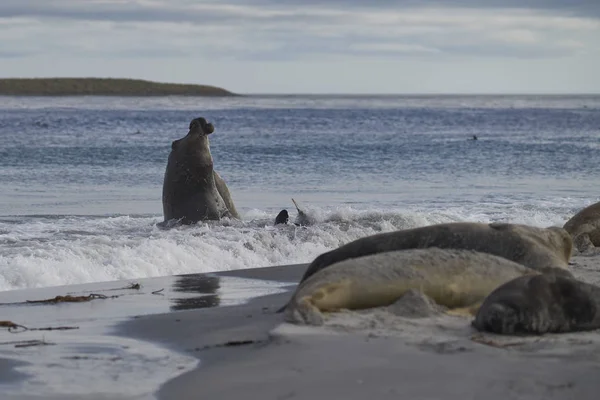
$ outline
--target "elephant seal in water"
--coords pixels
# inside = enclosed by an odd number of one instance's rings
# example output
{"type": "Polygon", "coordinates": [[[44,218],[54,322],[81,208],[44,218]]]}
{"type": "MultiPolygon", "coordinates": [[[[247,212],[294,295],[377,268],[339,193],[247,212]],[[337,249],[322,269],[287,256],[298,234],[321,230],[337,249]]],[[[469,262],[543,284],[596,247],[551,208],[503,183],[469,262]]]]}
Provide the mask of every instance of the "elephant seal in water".
{"type": "Polygon", "coordinates": [[[600,287],[579,281],[571,277],[550,273],[531,276],[525,276],[516,278],[496,288],[483,302],[477,313],[472,325],[477,330],[503,334],[537,334],[582,331],[600,328],[600,287]]]}
{"type": "Polygon", "coordinates": [[[565,223],[563,227],[565,230],[571,234],[575,246],[579,252],[584,252],[595,247],[600,247],[600,201],[581,210],[565,223]]]}
{"type": "MultiPolygon", "coordinates": [[[[373,235],[358,239],[331,251],[319,255],[308,267],[300,282],[304,281],[317,272],[337,262],[352,258],[390,251],[398,250],[435,247],[439,248],[468,249],[500,256],[533,269],[542,271],[547,268],[558,267],[567,268],[572,250],[572,239],[564,229],[556,227],[541,228],[524,225],[503,223],[493,223],[489,224],[464,222],[455,222],[428,226],[373,235]]],[[[283,311],[285,306],[277,311],[283,311]]]]}
{"type": "Polygon", "coordinates": [[[163,205],[164,221],[179,220],[184,224],[190,224],[206,220],[218,220],[223,217],[227,217],[240,219],[226,184],[217,172],[213,168],[213,159],[210,151],[208,135],[214,132],[214,126],[203,118],[196,118],[190,122],[188,134],[183,138],[173,141],[164,177],[162,201],[163,205]]]}
{"type": "Polygon", "coordinates": [[[295,225],[300,226],[305,226],[310,225],[314,223],[313,219],[308,216],[305,211],[302,210],[294,199],[292,197],[292,201],[297,210],[298,214],[296,220],[295,225]]]}
{"type": "Polygon", "coordinates": [[[289,220],[289,215],[288,211],[284,209],[276,216],[275,223],[274,222],[275,225],[282,224],[287,224],[289,220]]]}
{"type": "MultiPolygon", "coordinates": [[[[294,221],[292,225],[299,226],[305,226],[313,223],[314,221],[302,210],[301,210],[296,201],[292,197],[292,201],[297,209],[298,215],[295,223],[294,221]]],[[[283,209],[276,217],[275,221],[275,225],[282,224],[288,224],[289,220],[289,214],[287,210],[283,209]]]]}
{"type": "Polygon", "coordinates": [[[361,309],[391,305],[411,289],[418,289],[437,303],[451,309],[475,307],[491,292],[500,285],[517,277],[537,272],[520,264],[495,255],[466,250],[430,248],[394,251],[343,260],[313,274],[299,285],[285,310],[284,319],[288,322],[303,324],[319,325],[323,323],[322,311],[329,312],[344,309],[361,309]]]}

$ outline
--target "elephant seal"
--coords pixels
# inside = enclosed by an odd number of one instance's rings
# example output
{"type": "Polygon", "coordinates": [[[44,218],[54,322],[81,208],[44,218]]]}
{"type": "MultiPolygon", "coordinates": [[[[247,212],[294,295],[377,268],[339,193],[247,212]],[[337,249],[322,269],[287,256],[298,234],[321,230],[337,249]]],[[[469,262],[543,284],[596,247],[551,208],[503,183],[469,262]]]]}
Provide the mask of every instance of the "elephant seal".
{"type": "Polygon", "coordinates": [[[177,220],[184,224],[190,224],[206,220],[218,220],[223,217],[227,217],[240,219],[226,184],[217,172],[213,168],[213,159],[210,151],[208,135],[214,132],[214,126],[203,118],[196,118],[190,122],[188,134],[183,138],[173,141],[164,177],[162,200],[163,204],[164,221],[177,220]]]}
{"type": "Polygon", "coordinates": [[[348,259],[334,264],[315,273],[298,286],[285,310],[284,319],[288,322],[300,324],[319,325],[323,324],[322,312],[330,312],[342,309],[361,309],[391,305],[411,289],[417,289],[440,305],[453,309],[466,309],[477,306],[486,296],[500,285],[514,278],[537,272],[520,264],[495,255],[468,250],[431,248],[393,251],[348,259]]]}
{"type": "Polygon", "coordinates": [[[289,214],[287,210],[285,209],[284,209],[277,215],[275,221],[275,225],[282,224],[287,224],[289,220],[289,214]]]}
{"type": "Polygon", "coordinates": [[[519,263],[527,267],[539,270],[549,267],[567,267],[572,251],[572,239],[566,231],[557,227],[541,228],[517,224],[456,222],[428,226],[373,235],[358,239],[336,249],[320,255],[308,267],[301,281],[318,271],[334,263],[347,259],[386,251],[433,247],[459,249],[468,249],[497,255],[519,263]]]}
{"type": "Polygon", "coordinates": [[[575,246],[579,252],[584,252],[595,247],[600,247],[600,201],[581,210],[565,223],[563,227],[572,237],[575,246]]]}
{"type": "MultiPolygon", "coordinates": [[[[498,223],[485,224],[483,223],[455,222],[377,234],[358,239],[316,257],[308,267],[300,281],[302,282],[318,271],[343,260],[389,251],[430,247],[474,250],[499,256],[536,270],[542,270],[553,267],[567,268],[572,250],[572,239],[564,229],[556,227],[541,228],[518,224],[498,223]]],[[[284,311],[284,306],[276,312],[284,311]]]]}
{"type": "MultiPolygon", "coordinates": [[[[298,205],[296,201],[292,197],[292,201],[297,209],[298,214],[295,222],[293,222],[293,225],[298,226],[305,226],[311,224],[313,221],[298,205]]],[[[275,225],[282,224],[288,224],[289,220],[289,214],[287,210],[283,209],[276,217],[275,221],[275,225]]]]}
{"type": "Polygon", "coordinates": [[[558,274],[546,273],[533,276],[524,276],[516,278],[498,287],[484,300],[471,325],[479,331],[487,331],[500,334],[536,334],[569,332],[591,330],[600,328],[600,287],[576,280],[575,278],[558,274]]]}

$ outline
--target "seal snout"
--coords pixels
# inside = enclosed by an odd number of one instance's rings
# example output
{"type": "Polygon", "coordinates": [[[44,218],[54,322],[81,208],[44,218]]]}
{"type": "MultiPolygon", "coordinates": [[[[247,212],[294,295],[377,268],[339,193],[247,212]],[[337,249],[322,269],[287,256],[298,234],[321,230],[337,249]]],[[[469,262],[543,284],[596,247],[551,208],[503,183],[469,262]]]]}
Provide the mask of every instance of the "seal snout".
{"type": "Polygon", "coordinates": [[[520,320],[518,312],[513,308],[499,302],[494,302],[496,303],[488,304],[484,311],[482,306],[479,311],[474,321],[474,325],[478,330],[482,330],[500,334],[512,334],[520,332],[520,320]]]}
{"type": "Polygon", "coordinates": [[[195,134],[193,133],[208,135],[214,132],[214,127],[212,123],[207,122],[205,118],[201,117],[194,119],[190,122],[189,129],[189,134],[195,134]]]}

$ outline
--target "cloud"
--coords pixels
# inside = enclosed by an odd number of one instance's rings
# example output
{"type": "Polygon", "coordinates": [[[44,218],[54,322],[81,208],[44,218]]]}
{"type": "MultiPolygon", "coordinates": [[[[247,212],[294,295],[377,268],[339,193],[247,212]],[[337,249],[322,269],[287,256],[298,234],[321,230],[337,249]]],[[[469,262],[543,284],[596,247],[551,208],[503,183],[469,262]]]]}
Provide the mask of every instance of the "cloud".
{"type": "Polygon", "coordinates": [[[361,1],[357,0],[130,0],[1,0],[0,5],[0,40],[3,44],[0,59],[9,60],[17,71],[19,58],[29,65],[43,64],[38,59],[68,60],[70,65],[86,64],[89,60],[106,65],[134,65],[135,59],[161,77],[174,67],[166,61],[173,60],[179,65],[188,65],[191,71],[200,64],[204,68],[222,63],[216,71],[225,70],[224,65],[232,65],[230,73],[243,64],[243,71],[251,70],[249,62],[266,67],[270,63],[305,65],[320,63],[331,63],[351,69],[366,62],[430,63],[439,67],[464,60],[553,60],[583,57],[600,57],[600,0],[560,0],[406,0],[402,1],[384,0],[361,1]]]}
{"type": "Polygon", "coordinates": [[[5,58],[20,58],[34,54],[33,52],[23,51],[14,50],[10,51],[11,50],[7,51],[0,50],[0,59],[5,58]]]}
{"type": "MultiPolygon", "coordinates": [[[[0,4],[0,20],[3,26],[0,38],[9,45],[8,54],[26,49],[28,54],[35,52],[89,56],[94,51],[97,55],[120,57],[124,55],[143,54],[147,57],[183,57],[194,54],[213,58],[249,60],[254,58],[264,60],[301,59],[319,54],[342,54],[365,57],[413,55],[417,57],[431,56],[494,55],[524,57],[562,56],[595,48],[595,40],[600,30],[600,19],[559,14],[555,10],[588,8],[595,9],[594,3],[549,1],[547,9],[535,12],[522,6],[516,9],[491,9],[489,3],[483,8],[467,8],[475,2],[463,1],[444,2],[445,8],[439,8],[440,2],[383,1],[367,3],[351,2],[327,1],[311,7],[292,1],[231,2],[227,3],[175,1],[80,1],[4,0],[0,4]],[[564,46],[566,40],[581,46],[564,46]]],[[[541,7],[541,1],[530,1],[524,3],[541,7]]],[[[501,4],[518,5],[508,1],[501,4]]]]}
{"type": "Polygon", "coordinates": [[[368,12],[374,10],[389,12],[428,8],[441,9],[509,9],[532,10],[536,12],[555,12],[569,16],[600,17],[600,2],[593,0],[468,0],[375,0],[368,2],[357,0],[231,0],[226,3],[215,1],[189,1],[183,0],[163,1],[140,0],[136,1],[116,0],[89,0],[85,1],[73,0],[3,0],[0,5],[0,14],[6,18],[19,17],[59,18],[81,20],[165,22],[176,22],[189,21],[200,22],[209,18],[223,22],[238,17],[261,18],[268,19],[274,17],[290,17],[297,18],[303,15],[312,16],[322,14],[331,16],[337,10],[354,10],[368,12]]]}

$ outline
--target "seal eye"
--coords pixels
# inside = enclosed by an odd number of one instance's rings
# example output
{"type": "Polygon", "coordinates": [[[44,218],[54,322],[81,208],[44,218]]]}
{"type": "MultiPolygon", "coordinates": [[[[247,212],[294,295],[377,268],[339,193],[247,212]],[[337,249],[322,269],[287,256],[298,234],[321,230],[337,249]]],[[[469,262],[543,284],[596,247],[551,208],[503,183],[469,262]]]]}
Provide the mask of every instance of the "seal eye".
{"type": "Polygon", "coordinates": [[[198,127],[198,123],[197,120],[193,120],[190,122],[189,129],[190,130],[194,129],[198,127]]]}

